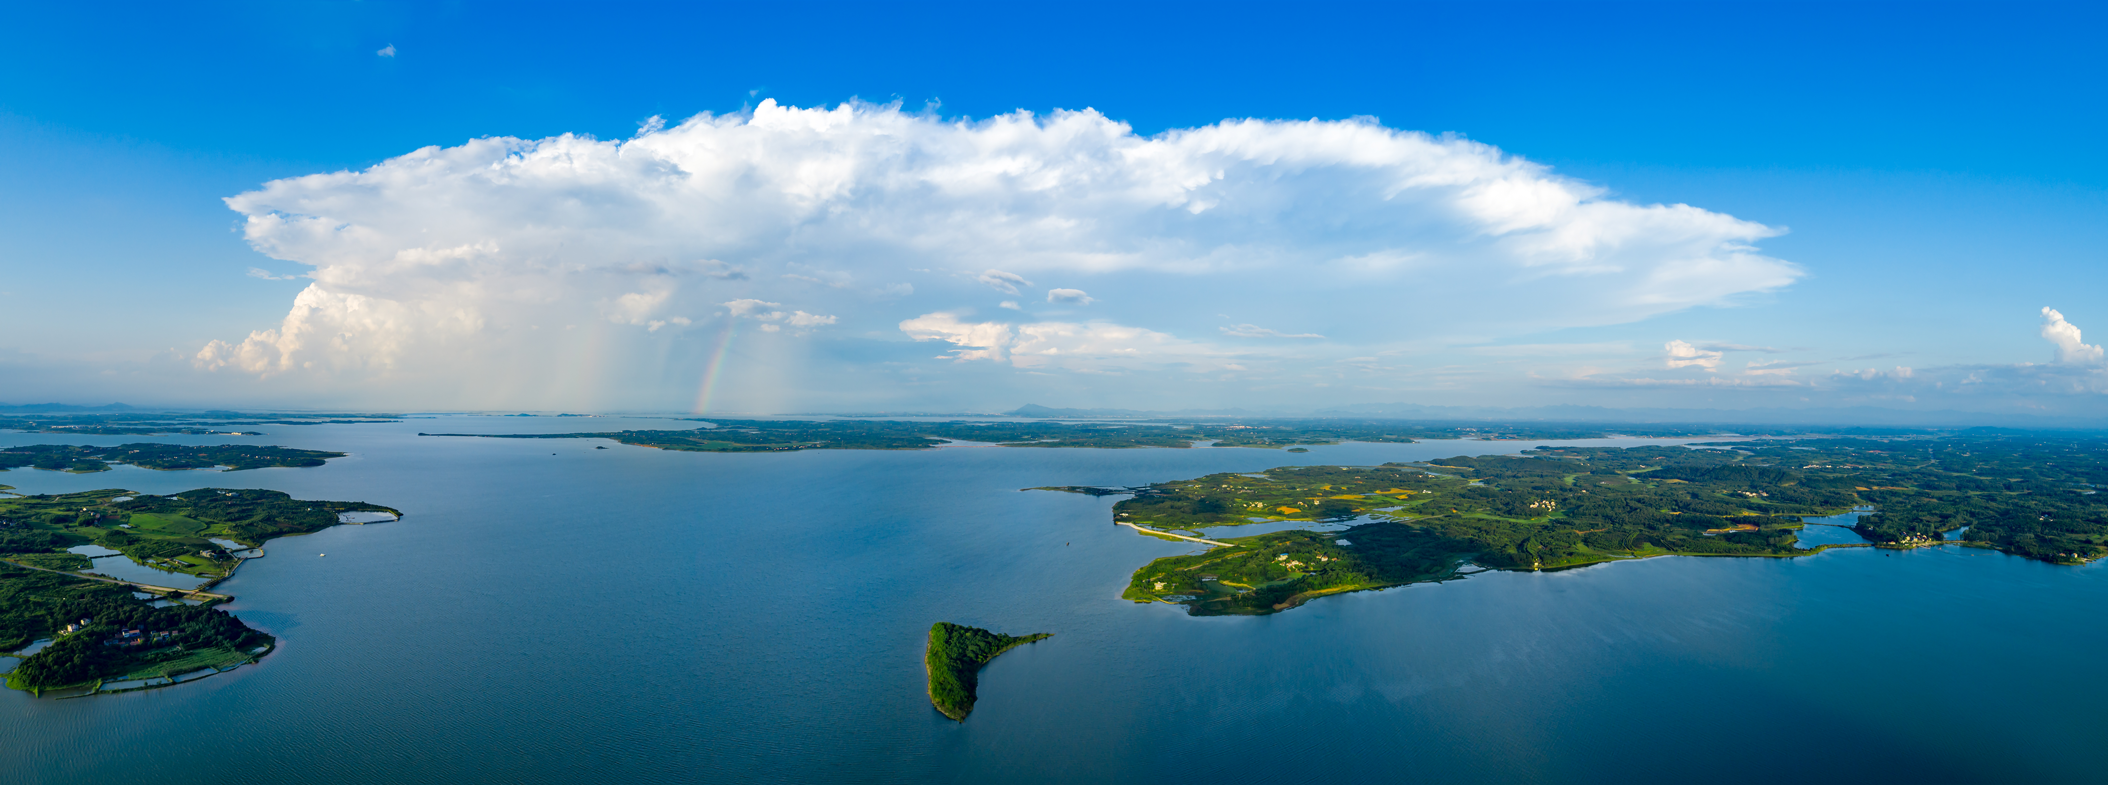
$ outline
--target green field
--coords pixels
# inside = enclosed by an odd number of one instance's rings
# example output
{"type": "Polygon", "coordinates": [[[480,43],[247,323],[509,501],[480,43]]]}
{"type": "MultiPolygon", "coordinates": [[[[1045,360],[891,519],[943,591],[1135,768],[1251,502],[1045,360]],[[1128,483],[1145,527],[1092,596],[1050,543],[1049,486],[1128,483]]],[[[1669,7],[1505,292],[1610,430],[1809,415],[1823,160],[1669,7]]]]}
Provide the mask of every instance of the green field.
{"type": "Polygon", "coordinates": [[[136,530],[181,536],[191,536],[208,529],[208,524],[189,517],[175,514],[131,513],[126,521],[136,530]]]}
{"type": "Polygon", "coordinates": [[[217,646],[185,651],[171,658],[156,661],[140,669],[131,671],[119,677],[105,680],[110,681],[158,678],[171,678],[204,668],[224,669],[251,661],[254,657],[243,651],[228,647],[217,646]]]}
{"type": "Polygon", "coordinates": [[[39,554],[24,554],[9,556],[12,560],[29,566],[47,569],[73,571],[90,569],[92,562],[88,557],[75,554],[41,553],[39,554]]]}

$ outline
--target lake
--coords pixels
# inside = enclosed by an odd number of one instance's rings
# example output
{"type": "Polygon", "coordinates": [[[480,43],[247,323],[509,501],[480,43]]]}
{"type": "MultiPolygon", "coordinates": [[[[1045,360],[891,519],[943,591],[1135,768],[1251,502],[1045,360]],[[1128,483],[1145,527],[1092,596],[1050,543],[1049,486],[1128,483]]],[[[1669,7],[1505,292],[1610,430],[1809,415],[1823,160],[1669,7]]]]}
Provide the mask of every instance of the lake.
{"type": "MultiPolygon", "coordinates": [[[[1951,546],[1904,552],[1846,549],[1798,559],[1649,559],[1554,573],[1486,573],[1453,582],[1325,598],[1277,616],[1198,618],[1117,598],[1132,572],[1152,558],[1194,550],[1111,525],[1112,498],[1019,490],[1042,485],[1128,485],[1293,464],[1366,464],[1524,449],[1533,443],[1449,442],[1318,447],[1300,455],[1252,448],[1097,450],[960,447],[915,452],[673,453],[598,441],[419,438],[417,432],[546,432],[681,427],[663,420],[449,417],[383,425],[267,426],[268,437],[164,437],[155,442],[273,444],[353,453],[322,468],[215,472],[0,473],[0,483],[31,493],[119,487],[155,494],[200,487],[275,488],[302,498],[375,502],[405,511],[404,519],[276,540],[219,588],[240,598],[230,608],[282,644],[259,664],[168,689],[64,701],[0,693],[0,781],[205,783],[754,782],[1730,781],[2098,781],[2108,688],[2092,676],[2108,638],[2108,574],[1951,546]],[[963,725],[929,707],[921,658],[927,628],[938,620],[1055,637],[1005,654],[982,673],[979,706],[963,725]]],[[[0,433],[0,443],[124,443],[142,438],[0,433]]]]}

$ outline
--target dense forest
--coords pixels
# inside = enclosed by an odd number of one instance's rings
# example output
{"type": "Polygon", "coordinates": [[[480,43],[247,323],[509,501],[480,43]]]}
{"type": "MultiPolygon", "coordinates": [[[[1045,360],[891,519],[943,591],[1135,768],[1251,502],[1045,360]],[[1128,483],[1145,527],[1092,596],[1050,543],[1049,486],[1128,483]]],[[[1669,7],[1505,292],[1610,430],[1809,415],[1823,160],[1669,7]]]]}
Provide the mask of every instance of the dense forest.
{"type": "MultiPolygon", "coordinates": [[[[12,652],[41,637],[53,637],[53,644],[25,659],[8,677],[8,686],[36,690],[231,665],[252,657],[273,640],[209,604],[166,604],[160,609],[135,595],[136,585],[85,578],[64,572],[94,572],[88,558],[64,550],[95,543],[119,553],[102,559],[129,559],[156,568],[216,580],[233,573],[241,558],[219,547],[213,537],[254,547],[270,537],[321,531],[337,523],[338,513],[400,513],[368,502],[310,502],[275,492],[204,487],[164,497],[113,490],[44,496],[0,496],[0,652],[12,652]]],[[[220,597],[198,592],[200,600],[220,597]]]]}
{"type": "Polygon", "coordinates": [[[994,633],[981,628],[938,622],[930,630],[926,652],[930,697],[934,706],[949,718],[962,722],[973,709],[977,699],[978,671],[997,656],[1017,646],[1051,637],[1051,633],[1016,636],[994,633]]]}
{"type": "Polygon", "coordinates": [[[177,675],[168,671],[229,665],[247,659],[252,651],[273,644],[273,639],[209,604],[177,604],[156,608],[122,585],[25,570],[0,563],[0,650],[13,651],[35,639],[57,635],[56,641],[24,660],[8,675],[8,687],[40,691],[130,677],[177,675]],[[71,624],[75,630],[61,634],[71,624]]]}
{"type": "Polygon", "coordinates": [[[1135,573],[1125,597],[1185,603],[1196,614],[1275,612],[1325,594],[1448,578],[1467,565],[1510,570],[1551,569],[1653,555],[1792,556],[1815,552],[1796,546],[1802,518],[1871,505],[1856,531],[1882,547],[1918,547],[1959,531],[1960,543],[2058,563],[2080,563],[2108,556],[2108,502],[2093,489],[2108,477],[2108,441],[2088,437],[1973,430],[1944,436],[1769,439],[1674,447],[1533,449],[1521,455],[1464,457],[1378,467],[1286,467],[1253,474],[1223,474],[1129,489],[1048,488],[1097,494],[1131,494],[1114,506],[1115,521],[1147,528],[1199,532],[1234,546],[1158,560],[1135,573]],[[1234,526],[1268,521],[1305,521],[1350,524],[1322,534],[1299,529],[1238,539],[1234,526]]]}
{"type": "Polygon", "coordinates": [[[116,446],[68,445],[20,445],[0,448],[0,471],[22,467],[81,473],[109,470],[111,464],[128,464],[155,470],[182,470],[226,467],[229,471],[278,467],[312,467],[324,465],[328,459],[342,457],[347,453],[296,449],[273,446],[252,446],[232,445],[198,446],[152,443],[133,443],[116,446]]]}
{"type": "Polygon", "coordinates": [[[209,579],[197,593],[176,591],[167,595],[219,599],[202,591],[232,572],[242,559],[212,540],[229,540],[251,548],[272,537],[312,532],[338,524],[340,512],[398,512],[365,502],[301,501],[279,491],[211,489],[156,496],[115,489],[66,494],[0,497],[0,651],[13,651],[38,638],[54,638],[54,643],[24,660],[10,675],[11,687],[45,689],[179,670],[222,667],[248,659],[272,640],[211,605],[176,604],[158,608],[134,595],[140,584],[94,580],[90,558],[65,552],[71,547],[92,544],[120,552],[103,559],[120,559],[209,579]]]}

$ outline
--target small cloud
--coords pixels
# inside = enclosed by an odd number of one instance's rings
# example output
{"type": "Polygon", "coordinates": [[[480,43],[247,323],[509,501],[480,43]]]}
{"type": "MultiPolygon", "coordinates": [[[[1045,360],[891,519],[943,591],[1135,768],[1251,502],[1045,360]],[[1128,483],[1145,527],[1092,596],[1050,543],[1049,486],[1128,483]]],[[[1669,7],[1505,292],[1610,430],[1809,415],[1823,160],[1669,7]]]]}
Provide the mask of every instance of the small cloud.
{"type": "Polygon", "coordinates": [[[999,303],[999,307],[1011,310],[1021,310],[1021,306],[1017,301],[1011,300],[1006,300],[999,303]]]}
{"type": "Polygon", "coordinates": [[[270,272],[256,267],[250,267],[247,271],[247,276],[267,280],[294,280],[296,276],[289,274],[281,276],[274,275],[270,272]]]}
{"type": "Polygon", "coordinates": [[[761,329],[766,332],[778,332],[781,325],[787,325],[804,331],[814,327],[838,323],[838,316],[811,314],[801,310],[788,312],[768,309],[781,308],[780,304],[756,299],[740,299],[723,303],[735,318],[746,318],[762,322],[761,329]]]}
{"type": "Polygon", "coordinates": [[[776,308],[780,307],[779,303],[769,302],[756,299],[737,299],[723,304],[736,317],[743,317],[763,311],[763,309],[776,308]]]}
{"type": "Polygon", "coordinates": [[[376,52],[379,57],[394,58],[397,53],[396,49],[391,43],[376,52]]]}
{"type": "Polygon", "coordinates": [[[1559,382],[1566,386],[1595,386],[1661,388],[1758,388],[1807,387],[1805,382],[1768,376],[1733,378],[1715,376],[1692,379],[1664,379],[1642,378],[1610,379],[1570,379],[1559,382]]]}
{"type": "Polygon", "coordinates": [[[657,310],[669,300],[672,294],[670,290],[626,293],[614,299],[607,307],[609,321],[634,325],[646,325],[657,310]]]}
{"type": "Polygon", "coordinates": [[[1088,305],[1096,301],[1081,290],[1064,288],[1051,289],[1047,294],[1047,302],[1080,305],[1088,305]]]}
{"type": "Polygon", "coordinates": [[[1893,380],[1909,379],[1915,377],[1915,372],[1913,368],[1906,366],[1896,366],[1893,371],[1885,371],[1870,368],[1856,371],[1846,370],[1832,371],[1832,378],[1856,378],[1863,381],[1868,381],[1880,379],[1893,380]]]}
{"type": "Polygon", "coordinates": [[[1710,372],[1716,370],[1721,361],[1723,355],[1722,351],[1705,350],[1681,340],[1673,340],[1664,345],[1667,356],[1667,367],[1672,369],[1693,366],[1698,366],[1710,372]]]}
{"type": "Polygon", "coordinates": [[[1034,286],[1031,282],[1016,274],[993,269],[989,269],[976,277],[977,280],[999,291],[1012,295],[1018,295],[1020,286],[1027,287],[1034,286]]]}
{"type": "Polygon", "coordinates": [[[691,325],[692,321],[685,317],[676,316],[665,320],[653,320],[648,323],[648,332],[656,332],[660,329],[668,324],[683,326],[691,325]]]}
{"type": "Polygon", "coordinates": [[[2104,358],[2104,349],[2098,345],[2087,345],[2081,342],[2081,331],[2077,326],[2067,321],[2059,311],[2045,306],[2041,309],[2042,323],[2040,335],[2056,346],[2056,362],[2070,364],[2101,364],[2104,358]]]}
{"type": "Polygon", "coordinates": [[[1748,375],[1789,375],[1793,373],[1795,368],[1805,367],[1820,364],[1815,362],[1796,362],[1773,361],[1769,362],[1753,362],[1747,363],[1744,373],[1748,375]]]}
{"type": "Polygon", "coordinates": [[[1788,350],[1772,347],[1716,342],[1696,344],[1696,348],[1707,351],[1722,352],[1751,352],[1777,354],[1788,350]]]}
{"type": "MultiPolygon", "coordinates": [[[[817,315],[799,311],[795,311],[785,316],[781,317],[784,322],[796,327],[810,327],[835,324],[839,319],[834,315],[817,315]]],[[[776,318],[776,314],[771,314],[770,318],[776,318]]]]}
{"type": "Polygon", "coordinates": [[[1632,346],[1623,342],[1601,342],[1597,343],[1541,344],[1511,344],[1471,347],[1466,350],[1474,354],[1499,357],[1570,357],[1578,355],[1603,354],[1620,354],[1633,352],[1632,346]]]}
{"type": "Polygon", "coordinates": [[[1324,339],[1323,335],[1307,333],[1303,334],[1288,334],[1250,324],[1240,324],[1233,327],[1219,327],[1220,331],[1226,335],[1236,337],[1259,338],[1318,339],[1324,339]]]}
{"type": "Polygon", "coordinates": [[[804,271],[782,274],[782,278],[840,290],[860,292],[868,296],[880,298],[896,298],[914,294],[914,287],[907,283],[896,283],[872,286],[861,283],[855,275],[845,271],[820,269],[792,263],[791,267],[804,271]]]}
{"type": "Polygon", "coordinates": [[[748,271],[743,267],[716,260],[703,260],[699,263],[702,267],[704,274],[712,278],[723,280],[749,280],[748,271]]]}

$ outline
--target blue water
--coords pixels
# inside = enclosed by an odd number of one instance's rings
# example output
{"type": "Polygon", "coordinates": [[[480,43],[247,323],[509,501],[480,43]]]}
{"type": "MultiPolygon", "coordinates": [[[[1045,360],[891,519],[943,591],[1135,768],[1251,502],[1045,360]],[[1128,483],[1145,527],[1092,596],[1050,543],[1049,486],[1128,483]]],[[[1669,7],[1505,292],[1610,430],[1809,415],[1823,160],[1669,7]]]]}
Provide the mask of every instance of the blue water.
{"type": "MultiPolygon", "coordinates": [[[[1110,525],[1110,498],[1017,490],[1040,485],[1125,485],[1290,464],[1368,464],[1529,447],[1488,442],[1318,447],[1304,454],[1238,449],[1150,450],[985,449],[721,455],[664,452],[595,442],[416,438],[415,431],[667,427],[663,421],[448,418],[390,425],[278,427],[260,442],[352,452],[322,468],[232,472],[0,473],[0,482],[29,493],[114,487],[161,494],[200,486],[277,488],[308,498],[370,501],[404,510],[404,519],[278,540],[219,589],[239,596],[233,610],[283,643],[259,664],[169,689],[60,701],[0,693],[0,781],[208,783],[503,782],[1170,782],[2097,781],[2108,688],[2092,676],[2108,636],[2103,569],[2055,567],[1974,549],[1842,550],[1799,559],[1651,559],[1548,574],[1488,573],[1453,582],[1329,598],[1268,618],[1197,618],[1116,598],[1131,572],[1151,558],[1195,550],[1110,525]],[[1056,637],[1006,654],[983,673],[978,709],[961,725],[928,707],[920,656],[927,627],[937,619],[1056,637]]],[[[0,443],[138,440],[0,433],[0,443]]],[[[169,437],[171,442],[222,443],[227,437],[169,437]]]]}
{"type": "Polygon", "coordinates": [[[92,565],[85,572],[151,586],[159,586],[182,589],[194,589],[211,579],[178,572],[160,569],[135,562],[114,550],[92,545],[70,547],[67,551],[91,557],[92,565]]]}
{"type": "Polygon", "coordinates": [[[1828,544],[1853,544],[1869,542],[1849,527],[1856,525],[1859,519],[1871,513],[1871,508],[1851,511],[1832,516],[1806,517],[1802,519],[1807,525],[1800,530],[1797,541],[1799,546],[1805,548],[1828,544]]]}

